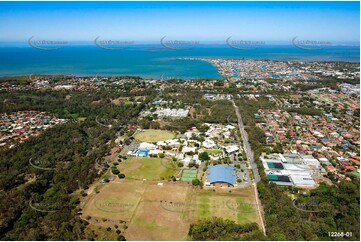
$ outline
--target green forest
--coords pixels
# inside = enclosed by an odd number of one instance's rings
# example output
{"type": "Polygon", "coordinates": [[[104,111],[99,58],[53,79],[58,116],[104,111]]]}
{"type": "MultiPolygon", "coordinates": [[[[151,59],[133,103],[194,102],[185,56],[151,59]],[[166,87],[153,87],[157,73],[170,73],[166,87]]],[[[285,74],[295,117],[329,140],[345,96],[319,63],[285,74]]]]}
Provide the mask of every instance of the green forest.
{"type": "Polygon", "coordinates": [[[77,207],[79,200],[79,192],[87,188],[102,172],[101,167],[106,167],[101,158],[110,150],[109,140],[114,139],[116,132],[127,132],[127,125],[136,121],[137,116],[144,106],[144,103],[112,105],[110,99],[123,95],[116,90],[101,90],[94,92],[63,92],[41,91],[15,94],[7,93],[1,93],[2,101],[0,107],[0,112],[12,112],[22,110],[33,110],[51,112],[56,116],[70,119],[66,124],[54,127],[45,131],[39,136],[33,138],[28,142],[16,145],[14,149],[0,151],[0,239],[5,240],[85,240],[84,232],[87,222],[79,218],[81,212],[77,207]],[[116,120],[116,124],[112,128],[97,124],[97,118],[98,122],[116,120]],[[100,169],[96,169],[96,162],[100,169]]]}

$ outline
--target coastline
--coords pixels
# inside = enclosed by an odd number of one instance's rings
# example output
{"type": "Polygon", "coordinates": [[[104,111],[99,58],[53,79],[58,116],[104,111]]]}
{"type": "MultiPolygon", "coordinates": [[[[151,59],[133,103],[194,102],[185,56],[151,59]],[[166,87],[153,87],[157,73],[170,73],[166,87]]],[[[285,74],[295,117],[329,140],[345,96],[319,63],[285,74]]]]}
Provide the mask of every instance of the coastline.
{"type": "Polygon", "coordinates": [[[177,77],[185,79],[204,78],[222,78],[218,71],[209,61],[211,59],[240,60],[238,59],[253,60],[263,60],[297,62],[335,62],[360,63],[360,51],[359,47],[335,47],[314,51],[303,51],[291,46],[284,47],[264,48],[243,51],[225,47],[211,47],[197,48],[182,51],[170,50],[165,49],[161,51],[147,51],[142,48],[136,48],[117,51],[104,50],[93,46],[86,46],[72,47],[68,46],[54,51],[44,51],[28,47],[24,48],[4,47],[0,48],[0,76],[29,75],[33,73],[39,73],[47,75],[67,74],[74,74],[78,76],[102,75],[107,76],[140,76],[144,78],[160,78],[162,75],[170,77],[177,77]]]}
{"type": "MultiPolygon", "coordinates": [[[[216,71],[218,76],[211,74],[211,76],[187,76],[177,75],[172,72],[168,73],[164,71],[153,71],[153,73],[117,73],[104,73],[96,72],[98,73],[90,72],[86,73],[82,71],[76,72],[54,72],[50,71],[42,72],[22,73],[10,74],[0,74],[0,78],[11,77],[21,77],[34,75],[39,76],[63,76],[86,77],[93,77],[97,76],[110,77],[139,77],[143,79],[157,80],[166,79],[170,79],[177,78],[187,80],[204,78],[207,79],[222,79],[227,77],[220,69],[219,65],[215,64],[215,61],[235,61],[256,62],[285,63],[325,63],[338,64],[336,63],[345,64],[358,64],[361,62],[343,61],[334,60],[314,61],[306,61],[292,60],[294,61],[286,60],[279,60],[255,58],[256,59],[243,58],[215,57],[217,58],[203,57],[173,57],[161,61],[190,61],[194,62],[195,61],[205,63],[210,66],[205,67],[209,69],[206,72],[203,68],[201,71],[202,73],[207,72],[216,71]]],[[[183,65],[179,65],[181,69],[183,65]]]]}

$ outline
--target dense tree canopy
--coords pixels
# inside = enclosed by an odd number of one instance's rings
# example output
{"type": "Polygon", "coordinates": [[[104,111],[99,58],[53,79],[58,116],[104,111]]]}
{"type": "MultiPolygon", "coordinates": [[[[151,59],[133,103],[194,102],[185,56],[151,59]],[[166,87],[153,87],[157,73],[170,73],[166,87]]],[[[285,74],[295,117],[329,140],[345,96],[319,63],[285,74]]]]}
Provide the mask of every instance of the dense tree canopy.
{"type": "Polygon", "coordinates": [[[69,119],[67,124],[56,126],[43,132],[40,136],[31,138],[28,142],[16,145],[13,149],[8,150],[4,149],[0,153],[0,238],[7,240],[85,240],[84,233],[87,222],[80,219],[78,205],[79,199],[74,191],[87,189],[94,180],[101,175],[102,166],[106,168],[108,164],[103,164],[102,157],[110,151],[109,141],[113,139],[118,131],[126,133],[126,126],[136,118],[144,104],[128,104],[112,105],[109,100],[121,94],[116,91],[108,90],[100,90],[93,93],[85,92],[69,92],[39,91],[19,93],[18,95],[3,93],[2,98],[9,100],[16,105],[5,105],[1,101],[0,112],[10,112],[22,110],[34,110],[52,112],[55,116],[69,119]],[[75,119],[82,116],[82,120],[75,119]],[[108,120],[112,126],[108,126],[108,120]]]}
{"type": "Polygon", "coordinates": [[[204,241],[230,241],[253,240],[266,240],[256,223],[252,223],[240,225],[230,220],[224,220],[220,218],[214,217],[213,218],[199,221],[200,222],[191,225],[189,231],[189,235],[191,240],[204,241]]]}

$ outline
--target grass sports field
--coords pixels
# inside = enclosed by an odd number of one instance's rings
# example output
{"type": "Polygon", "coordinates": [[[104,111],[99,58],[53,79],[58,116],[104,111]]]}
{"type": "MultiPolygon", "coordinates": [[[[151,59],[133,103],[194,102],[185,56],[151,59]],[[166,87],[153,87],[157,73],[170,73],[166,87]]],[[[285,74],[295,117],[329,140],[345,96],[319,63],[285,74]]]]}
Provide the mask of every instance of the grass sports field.
{"type": "Polygon", "coordinates": [[[120,171],[125,174],[127,180],[144,180],[151,181],[163,179],[166,179],[176,174],[176,169],[170,169],[176,165],[166,159],[154,158],[129,158],[124,160],[117,166],[120,171]]]}
{"type": "Polygon", "coordinates": [[[119,181],[106,184],[100,188],[99,193],[92,193],[89,197],[83,209],[83,218],[92,217],[89,221],[93,226],[112,227],[116,224],[120,226],[119,221],[126,221],[128,228],[125,233],[127,240],[185,240],[189,229],[189,221],[184,221],[184,212],[182,212],[182,206],[177,207],[171,206],[177,203],[182,204],[186,204],[192,189],[192,187],[184,183],[173,183],[167,182],[161,187],[155,182],[127,181],[119,181]]]}
{"type": "Polygon", "coordinates": [[[184,213],[178,211],[178,206],[171,206],[177,203],[182,204],[186,203],[189,195],[192,189],[191,187],[183,183],[174,184],[172,183],[165,183],[162,187],[155,184],[149,185],[143,195],[142,201],[139,205],[137,210],[131,222],[130,223],[125,235],[128,240],[185,240],[189,229],[189,222],[184,220],[184,213]]]}
{"type": "Polygon", "coordinates": [[[189,182],[193,182],[191,181],[197,178],[197,170],[194,170],[186,169],[182,171],[181,181],[189,182]]]}
{"type": "Polygon", "coordinates": [[[254,222],[258,223],[260,222],[258,217],[256,205],[252,186],[248,188],[234,190],[230,193],[228,189],[217,189],[214,193],[213,189],[209,189],[197,191],[192,198],[192,202],[191,203],[196,205],[196,209],[192,210],[191,217],[199,219],[208,218],[214,216],[232,220],[240,224],[245,223],[254,222]]]}
{"type": "MultiPolygon", "coordinates": [[[[103,228],[119,226],[120,229],[125,222],[127,228],[124,233],[127,240],[186,240],[190,224],[195,222],[199,219],[208,218],[215,216],[229,219],[241,224],[251,222],[259,223],[253,188],[227,189],[203,189],[195,188],[186,182],[161,180],[160,176],[174,174],[180,171],[166,167],[174,164],[166,159],[152,158],[130,158],[122,161],[118,167],[122,173],[126,174],[126,179],[118,179],[105,184],[96,183],[97,189],[92,189],[82,203],[82,217],[87,220],[98,234],[99,230],[99,238],[108,238],[111,234],[106,232],[103,228]]],[[[195,176],[195,171],[186,170],[182,176],[195,176]]]]}
{"type": "Polygon", "coordinates": [[[185,240],[187,236],[189,225],[195,222],[199,219],[215,216],[229,219],[241,224],[251,222],[255,222],[259,223],[258,218],[257,209],[254,203],[254,196],[252,188],[246,188],[234,190],[230,193],[228,189],[202,189],[193,189],[192,186],[182,182],[164,182],[162,186],[156,184],[158,182],[126,181],[119,181],[119,180],[104,185],[98,194],[94,193],[90,195],[86,204],[83,210],[83,217],[89,216],[93,217],[88,221],[93,225],[105,227],[113,226],[121,220],[125,221],[128,227],[124,234],[127,240],[185,240]],[[104,223],[103,219],[107,219],[104,223]]]}
{"type": "Polygon", "coordinates": [[[117,221],[120,220],[128,221],[136,210],[136,206],[141,199],[144,192],[146,186],[141,182],[121,183],[117,183],[114,182],[103,185],[99,190],[99,193],[93,195],[86,204],[83,210],[83,217],[90,216],[95,219],[105,219],[117,221]]]}
{"type": "Polygon", "coordinates": [[[175,137],[175,134],[169,131],[161,130],[156,130],[148,129],[150,130],[145,130],[135,134],[135,139],[141,142],[151,142],[149,143],[155,142],[167,140],[171,139],[175,137]]]}

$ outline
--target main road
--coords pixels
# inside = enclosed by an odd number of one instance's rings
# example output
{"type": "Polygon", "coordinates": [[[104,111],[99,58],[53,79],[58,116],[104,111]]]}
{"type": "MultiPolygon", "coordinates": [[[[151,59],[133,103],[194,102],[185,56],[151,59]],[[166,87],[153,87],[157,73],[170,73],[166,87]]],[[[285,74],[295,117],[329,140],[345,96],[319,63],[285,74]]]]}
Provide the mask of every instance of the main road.
{"type": "Polygon", "coordinates": [[[253,172],[253,184],[255,195],[256,201],[256,205],[260,220],[263,232],[266,234],[265,223],[264,225],[263,217],[261,211],[261,204],[259,200],[257,187],[257,183],[260,181],[260,177],[257,165],[254,160],[253,152],[251,148],[250,144],[248,140],[248,136],[245,130],[245,129],[240,112],[239,108],[235,103],[233,99],[231,101],[235,109],[235,112],[237,117],[239,130],[240,131],[243,143],[243,148],[246,153],[247,157],[247,160],[253,172]]]}

